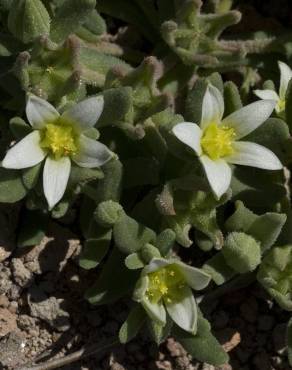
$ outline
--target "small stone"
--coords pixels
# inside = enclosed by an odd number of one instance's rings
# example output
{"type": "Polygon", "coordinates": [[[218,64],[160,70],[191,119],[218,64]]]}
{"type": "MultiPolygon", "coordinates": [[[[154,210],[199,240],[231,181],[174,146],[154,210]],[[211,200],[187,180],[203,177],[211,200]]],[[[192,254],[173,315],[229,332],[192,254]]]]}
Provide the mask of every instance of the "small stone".
{"type": "Polygon", "coordinates": [[[35,286],[29,289],[28,302],[30,309],[31,315],[42,320],[46,321],[49,325],[57,330],[62,332],[66,331],[70,328],[69,313],[63,310],[61,307],[63,300],[57,299],[54,297],[48,297],[38,288],[35,286]]]}
{"type": "Polygon", "coordinates": [[[23,336],[18,332],[12,332],[7,336],[0,341],[0,363],[2,366],[6,366],[12,369],[14,369],[24,361],[23,349],[25,346],[25,342],[23,336]]]}
{"type": "Polygon", "coordinates": [[[29,287],[32,284],[33,280],[33,274],[26,268],[20,258],[13,258],[11,261],[11,268],[14,280],[20,287],[25,288],[29,287]]]}
{"type": "Polygon", "coordinates": [[[175,338],[168,338],[166,344],[166,346],[171,356],[171,357],[175,357],[186,356],[186,352],[180,343],[177,342],[173,339],[175,338]]]}
{"type": "Polygon", "coordinates": [[[31,328],[28,330],[28,334],[31,336],[29,337],[37,337],[39,335],[39,331],[35,328],[31,328]]]}
{"type": "Polygon", "coordinates": [[[183,356],[181,357],[177,357],[175,360],[175,369],[180,370],[190,369],[189,368],[190,364],[190,360],[187,356],[183,356]]]}
{"type": "Polygon", "coordinates": [[[38,326],[37,321],[38,321],[37,319],[27,315],[19,315],[17,319],[17,322],[18,326],[21,330],[29,332],[29,330],[38,326]]]}
{"type": "Polygon", "coordinates": [[[218,370],[232,370],[233,369],[231,365],[229,364],[224,364],[215,369],[218,370]]]}
{"type": "Polygon", "coordinates": [[[41,274],[45,272],[61,272],[66,265],[67,260],[73,257],[80,252],[81,247],[80,242],[73,233],[61,226],[55,223],[50,223],[48,232],[50,237],[45,236],[39,245],[36,246],[22,257],[25,267],[35,274],[41,274]]]}
{"type": "Polygon", "coordinates": [[[227,328],[217,332],[217,337],[219,341],[223,346],[224,350],[227,352],[231,351],[232,349],[238,346],[241,341],[241,336],[239,332],[235,329],[229,328],[227,328]]]}
{"type": "Polygon", "coordinates": [[[11,273],[9,269],[5,267],[0,263],[0,294],[6,294],[10,289],[12,285],[12,282],[10,278],[11,277],[11,273]]]}
{"type": "Polygon", "coordinates": [[[215,367],[215,366],[205,363],[204,363],[202,367],[202,370],[216,370],[215,367]]]}
{"type": "Polygon", "coordinates": [[[7,297],[8,296],[2,295],[0,295],[0,307],[3,308],[7,308],[9,305],[9,301],[7,297]]]}
{"type": "Polygon", "coordinates": [[[21,294],[22,289],[19,285],[13,284],[11,284],[9,292],[9,296],[10,300],[11,300],[15,301],[18,300],[21,294]]]}
{"type": "Polygon", "coordinates": [[[16,319],[16,315],[12,314],[8,309],[4,308],[0,308],[0,337],[3,337],[15,330],[17,329],[16,319]]]}
{"type": "Polygon", "coordinates": [[[110,370],[126,370],[125,367],[118,363],[115,363],[110,366],[110,370]]]}
{"type": "Polygon", "coordinates": [[[282,360],[283,359],[279,356],[275,356],[271,358],[271,360],[274,366],[277,367],[281,368],[282,360]]]}
{"type": "Polygon", "coordinates": [[[11,254],[14,247],[14,246],[11,245],[11,248],[10,246],[8,247],[0,245],[0,262],[2,262],[6,260],[11,254]]]}
{"type": "Polygon", "coordinates": [[[10,312],[15,314],[16,312],[17,314],[18,308],[18,302],[14,301],[13,301],[11,302],[10,302],[9,306],[9,310],[10,312]]]}
{"type": "Polygon", "coordinates": [[[156,365],[158,369],[163,370],[172,370],[172,367],[171,362],[167,361],[156,361],[156,365]]]}

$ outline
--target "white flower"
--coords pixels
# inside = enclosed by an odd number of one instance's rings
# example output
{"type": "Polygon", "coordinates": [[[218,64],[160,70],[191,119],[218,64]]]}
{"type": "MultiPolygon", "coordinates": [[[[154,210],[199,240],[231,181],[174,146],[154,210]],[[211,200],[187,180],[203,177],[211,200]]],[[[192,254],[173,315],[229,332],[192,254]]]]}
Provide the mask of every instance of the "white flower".
{"type": "Polygon", "coordinates": [[[112,158],[113,154],[105,145],[86,136],[86,131],[94,126],[102,112],[104,104],[103,97],[90,97],[75,105],[61,115],[58,112],[53,106],[46,101],[33,95],[29,95],[26,107],[26,114],[33,131],[10,149],[8,151],[2,162],[2,167],[10,169],[22,169],[31,167],[36,165],[45,159],[43,174],[43,186],[45,196],[51,209],[58,203],[63,196],[68,182],[71,168],[71,160],[81,167],[85,167],[92,168],[101,166],[112,158]]]}
{"type": "Polygon", "coordinates": [[[280,71],[280,85],[279,94],[278,94],[273,90],[265,89],[267,90],[255,90],[254,92],[259,98],[264,99],[268,99],[275,100],[276,102],[275,110],[281,117],[285,111],[285,99],[288,86],[290,79],[291,81],[292,75],[292,71],[290,67],[286,64],[280,61],[279,60],[278,64],[280,71]]]}
{"type": "Polygon", "coordinates": [[[218,198],[228,190],[231,180],[231,169],[228,163],[243,165],[272,170],[278,170],[282,169],[282,164],[273,152],[266,148],[258,144],[239,140],[260,126],[271,114],[276,104],[275,100],[264,100],[253,103],[233,113],[222,120],[224,109],[224,100],[219,90],[213,86],[209,85],[203,98],[201,122],[200,127],[196,123],[186,122],[180,123],[173,128],[174,135],[181,141],[193,149],[199,157],[205,171],[208,180],[213,191],[218,198]]]}
{"type": "Polygon", "coordinates": [[[195,334],[197,330],[197,304],[195,300],[191,289],[198,290],[204,289],[209,283],[211,278],[209,274],[200,269],[187,265],[176,259],[171,259],[167,260],[162,258],[154,258],[142,271],[140,280],[138,281],[134,295],[134,299],[141,303],[148,315],[154,320],[164,326],[166,323],[166,313],[168,313],[172,320],[183,329],[190,333],[195,334]]]}

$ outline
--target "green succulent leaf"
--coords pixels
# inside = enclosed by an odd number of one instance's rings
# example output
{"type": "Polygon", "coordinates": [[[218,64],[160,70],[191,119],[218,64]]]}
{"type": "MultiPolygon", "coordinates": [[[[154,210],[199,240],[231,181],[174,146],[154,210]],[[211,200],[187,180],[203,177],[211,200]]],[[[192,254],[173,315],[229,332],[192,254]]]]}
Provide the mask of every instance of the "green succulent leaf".
{"type": "Polygon", "coordinates": [[[126,320],[121,327],[119,333],[119,338],[121,343],[124,344],[128,342],[134,338],[142,327],[146,321],[146,314],[144,310],[140,304],[136,304],[131,310],[129,315],[126,320]]]}
{"type": "Polygon", "coordinates": [[[136,221],[125,214],[123,214],[115,224],[113,230],[114,239],[117,247],[124,253],[129,254],[133,253],[139,250],[147,243],[153,243],[156,238],[156,234],[150,229],[136,222],[136,221]]]}
{"type": "Polygon", "coordinates": [[[285,163],[286,147],[286,143],[290,136],[289,134],[289,130],[286,123],[282,120],[278,118],[269,118],[267,121],[250,134],[243,140],[255,142],[268,148],[272,151],[285,163]]]}
{"type": "Polygon", "coordinates": [[[174,231],[170,229],[165,229],[158,235],[156,240],[155,245],[160,252],[161,255],[163,256],[167,256],[172,249],[175,243],[176,236],[174,231]]]}
{"type": "Polygon", "coordinates": [[[101,116],[97,123],[97,127],[101,127],[109,125],[122,125],[126,120],[126,116],[133,106],[133,102],[132,89],[131,87],[119,87],[117,88],[108,89],[103,92],[104,102],[104,108],[101,116]],[[115,107],[115,109],[112,108],[115,107]]]}
{"type": "Polygon", "coordinates": [[[122,206],[118,203],[110,200],[103,202],[100,203],[94,213],[94,217],[97,223],[104,227],[112,227],[119,219],[123,214],[123,210],[122,206]]]}
{"type": "Polygon", "coordinates": [[[30,133],[32,129],[31,128],[22,118],[18,117],[13,117],[9,122],[9,126],[12,133],[16,139],[21,139],[30,133]]]}
{"type": "Polygon", "coordinates": [[[11,5],[8,17],[8,27],[10,31],[14,36],[25,44],[29,43],[33,41],[38,37],[42,35],[48,35],[50,31],[50,24],[51,20],[49,15],[44,5],[41,0],[14,0],[11,5]]]}
{"type": "Polygon", "coordinates": [[[226,282],[228,281],[235,276],[236,272],[235,271],[232,267],[228,265],[223,255],[224,254],[220,252],[215,255],[208,260],[203,266],[203,270],[209,274],[212,278],[212,279],[217,285],[221,285],[226,282]]]}
{"type": "Polygon", "coordinates": [[[103,267],[103,269],[94,286],[88,289],[85,294],[85,298],[92,304],[100,305],[112,303],[128,293],[133,289],[138,278],[139,272],[127,269],[124,263],[124,256],[118,249],[114,248],[111,254],[103,267]]]}
{"type": "Polygon", "coordinates": [[[28,190],[29,190],[35,187],[39,178],[42,166],[41,162],[40,164],[24,170],[23,171],[22,175],[23,183],[28,190]]]}
{"type": "Polygon", "coordinates": [[[227,353],[223,349],[211,332],[210,326],[207,320],[202,317],[202,315],[199,315],[198,320],[198,329],[196,335],[194,336],[182,330],[177,327],[175,327],[172,333],[175,337],[182,345],[188,353],[198,360],[202,362],[206,362],[214,366],[219,366],[227,363],[229,358],[227,353]]]}
{"type": "Polygon", "coordinates": [[[66,39],[70,34],[75,32],[90,16],[96,5],[96,0],[65,0],[57,10],[57,12],[51,23],[51,31],[50,36],[53,41],[57,43],[60,43],[66,39]]]}
{"type": "Polygon", "coordinates": [[[242,202],[238,201],[235,205],[236,205],[236,209],[233,215],[228,218],[225,224],[226,229],[229,231],[242,231],[245,233],[250,235],[260,243],[261,249],[262,254],[268,250],[269,248],[273,246],[279,236],[286,221],[287,217],[285,214],[276,213],[268,212],[262,215],[257,215],[244,206],[242,202]]]}
{"type": "Polygon", "coordinates": [[[85,186],[83,190],[85,194],[96,202],[97,204],[104,201],[111,200],[115,201],[119,201],[120,195],[122,190],[123,168],[122,163],[118,160],[112,160],[107,163],[102,167],[104,175],[103,179],[99,180],[97,184],[89,185],[85,186]]]}
{"type": "Polygon", "coordinates": [[[258,280],[268,292],[277,302],[283,309],[288,311],[292,311],[292,291],[291,286],[292,246],[290,245],[280,247],[276,247],[269,251],[263,260],[258,272],[257,277],[258,280]]]}
{"type": "Polygon", "coordinates": [[[132,253],[127,256],[125,260],[125,264],[127,268],[132,270],[139,269],[143,268],[144,266],[144,262],[138,253],[132,253]]]}
{"type": "Polygon", "coordinates": [[[5,203],[14,203],[24,198],[27,194],[27,189],[24,184],[22,179],[21,172],[17,170],[8,170],[0,167],[0,202],[5,203]]]}
{"type": "Polygon", "coordinates": [[[242,108],[242,104],[241,99],[238,88],[237,87],[232,81],[229,81],[224,84],[224,98],[225,108],[224,115],[227,116],[232,113],[242,108]]]}
{"type": "Polygon", "coordinates": [[[110,229],[98,227],[94,237],[87,239],[85,243],[81,254],[79,258],[79,265],[83,268],[87,270],[92,269],[99,265],[109,251],[111,241],[112,237],[112,230],[110,229]]]}
{"type": "Polygon", "coordinates": [[[83,25],[84,27],[96,35],[101,35],[105,33],[106,33],[107,29],[106,23],[105,21],[95,9],[93,10],[92,10],[90,14],[86,19],[83,25]]]}
{"type": "Polygon", "coordinates": [[[167,337],[171,335],[171,331],[173,326],[173,322],[171,318],[167,316],[165,325],[160,324],[156,321],[148,319],[147,321],[150,337],[159,345],[164,341],[168,338],[167,337]]]}
{"type": "Polygon", "coordinates": [[[22,216],[17,243],[18,247],[28,247],[38,245],[41,241],[45,235],[47,227],[48,221],[48,216],[43,213],[39,211],[26,211],[22,216]]]}
{"type": "Polygon", "coordinates": [[[145,264],[148,264],[152,259],[161,257],[161,255],[158,249],[154,246],[151,244],[147,243],[141,248],[140,253],[140,254],[145,264]]]}
{"type": "Polygon", "coordinates": [[[260,264],[261,260],[261,247],[259,243],[251,236],[241,232],[232,232],[226,237],[224,245],[222,249],[222,253],[228,265],[233,269],[239,273],[245,273],[253,271],[260,264]]]}

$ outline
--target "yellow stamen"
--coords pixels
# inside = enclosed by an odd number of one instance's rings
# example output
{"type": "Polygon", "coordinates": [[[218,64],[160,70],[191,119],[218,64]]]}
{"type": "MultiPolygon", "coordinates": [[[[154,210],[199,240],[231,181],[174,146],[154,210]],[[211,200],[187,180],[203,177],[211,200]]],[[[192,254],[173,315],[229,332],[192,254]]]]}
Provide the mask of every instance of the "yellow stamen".
{"type": "Polygon", "coordinates": [[[184,278],[178,268],[174,265],[169,265],[152,273],[148,274],[149,280],[149,286],[146,293],[147,298],[153,303],[157,303],[163,299],[168,303],[179,300],[182,296],[182,290],[185,286],[185,282],[184,278]]]}
{"type": "Polygon", "coordinates": [[[42,132],[42,138],[40,144],[41,147],[49,150],[50,154],[56,159],[60,159],[61,157],[68,156],[76,154],[78,147],[78,143],[77,136],[72,126],[60,124],[58,123],[50,123],[46,125],[42,132]]]}
{"type": "Polygon", "coordinates": [[[219,126],[219,125],[215,123],[211,123],[205,130],[202,137],[201,142],[201,146],[204,153],[213,160],[216,160],[223,157],[233,154],[234,150],[232,144],[235,134],[234,130],[231,128],[223,126],[219,126]]]}

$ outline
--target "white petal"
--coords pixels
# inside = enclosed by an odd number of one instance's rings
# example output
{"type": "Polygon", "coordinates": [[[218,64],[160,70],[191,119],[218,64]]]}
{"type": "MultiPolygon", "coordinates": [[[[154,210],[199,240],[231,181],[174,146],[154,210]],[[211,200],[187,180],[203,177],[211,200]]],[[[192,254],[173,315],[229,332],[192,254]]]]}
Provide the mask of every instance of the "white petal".
{"type": "Polygon", "coordinates": [[[40,129],[44,127],[46,123],[55,121],[59,116],[58,112],[51,104],[44,100],[34,95],[30,94],[26,105],[26,113],[28,120],[33,128],[40,129]]]}
{"type": "Polygon", "coordinates": [[[177,124],[172,130],[175,136],[182,142],[190,147],[199,155],[201,155],[202,151],[200,142],[201,140],[202,135],[202,131],[199,126],[194,123],[186,122],[182,122],[184,123],[177,124]]]}
{"type": "Polygon", "coordinates": [[[205,288],[209,283],[211,279],[211,276],[202,270],[185,264],[181,262],[176,263],[184,277],[186,281],[191,288],[195,290],[201,290],[205,288]]]}
{"type": "Polygon", "coordinates": [[[80,147],[79,149],[79,153],[73,156],[72,155],[72,160],[77,164],[82,167],[92,168],[101,166],[107,162],[113,157],[113,153],[103,144],[99,142],[89,138],[84,135],[80,135],[79,142],[80,147]]]}
{"type": "Polygon", "coordinates": [[[227,191],[230,185],[231,179],[231,169],[225,161],[221,159],[214,161],[204,155],[199,158],[203,166],[210,185],[215,195],[219,198],[227,191]]]}
{"type": "Polygon", "coordinates": [[[254,94],[260,98],[261,99],[268,100],[272,100],[279,101],[280,99],[280,97],[278,95],[274,90],[270,90],[266,89],[267,90],[254,90],[254,94]]]}
{"type": "Polygon", "coordinates": [[[279,170],[283,168],[282,164],[276,155],[270,150],[256,143],[239,141],[234,143],[233,146],[235,153],[230,156],[226,157],[226,160],[230,163],[255,167],[258,168],[272,170],[279,170]]]}
{"type": "Polygon", "coordinates": [[[10,149],[8,151],[5,157],[2,162],[2,165],[4,168],[17,169],[29,168],[41,162],[44,158],[46,154],[44,150],[40,148],[39,144],[40,140],[40,135],[39,131],[33,131],[33,132],[24,137],[21,141],[16,144],[10,149]]]}
{"type": "Polygon", "coordinates": [[[276,105],[276,100],[261,100],[248,105],[231,114],[222,121],[222,125],[233,128],[235,132],[235,138],[239,139],[247,135],[253,131],[267,120],[273,111],[276,105]]]}
{"type": "Polygon", "coordinates": [[[216,123],[220,122],[223,116],[224,110],[224,102],[223,97],[220,91],[215,87],[211,85],[208,85],[206,92],[203,99],[202,110],[201,124],[200,125],[203,130],[212,122],[216,122],[216,123]]]}
{"type": "Polygon", "coordinates": [[[197,305],[192,293],[189,288],[184,288],[185,292],[183,298],[177,302],[165,302],[166,309],[173,321],[180,327],[184,330],[193,334],[195,334],[197,329],[197,305]]]}
{"type": "Polygon", "coordinates": [[[71,166],[71,162],[68,157],[64,157],[58,160],[55,160],[49,157],[46,160],[43,173],[43,181],[44,193],[50,208],[51,209],[60,201],[63,196],[65,192],[69,177],[70,173],[71,166]]]}
{"type": "Polygon", "coordinates": [[[281,99],[285,101],[285,97],[287,89],[289,82],[292,77],[292,71],[290,67],[286,64],[280,61],[278,63],[280,71],[280,87],[279,94],[281,99]]]}
{"type": "Polygon", "coordinates": [[[153,258],[147,266],[146,265],[142,272],[142,275],[151,273],[160,269],[164,267],[173,263],[173,261],[172,260],[168,260],[161,258],[153,258]]]}
{"type": "Polygon", "coordinates": [[[162,303],[153,303],[148,299],[145,298],[141,303],[143,307],[147,313],[153,320],[157,321],[163,325],[165,325],[166,321],[166,312],[164,307],[162,303]]]}
{"type": "MultiPolygon", "coordinates": [[[[71,121],[82,131],[94,126],[99,118],[103,110],[104,104],[104,100],[102,96],[95,96],[86,99],[75,105],[71,108],[63,113],[62,118],[71,121]]],[[[112,108],[115,109],[115,107],[112,108]]]]}

